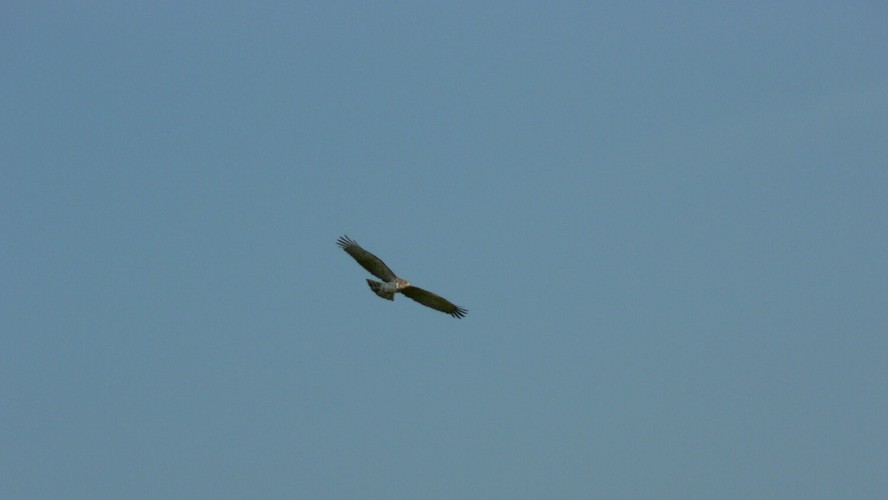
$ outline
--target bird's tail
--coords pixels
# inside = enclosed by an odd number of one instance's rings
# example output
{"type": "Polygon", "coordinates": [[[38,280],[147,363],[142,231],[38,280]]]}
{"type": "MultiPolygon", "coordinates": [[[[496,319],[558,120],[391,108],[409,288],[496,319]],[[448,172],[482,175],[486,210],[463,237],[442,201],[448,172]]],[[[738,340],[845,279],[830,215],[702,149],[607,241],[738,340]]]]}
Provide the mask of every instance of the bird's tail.
{"type": "Polygon", "coordinates": [[[389,300],[394,300],[394,292],[388,291],[384,291],[382,285],[384,283],[368,279],[366,281],[373,292],[380,297],[389,300]]]}

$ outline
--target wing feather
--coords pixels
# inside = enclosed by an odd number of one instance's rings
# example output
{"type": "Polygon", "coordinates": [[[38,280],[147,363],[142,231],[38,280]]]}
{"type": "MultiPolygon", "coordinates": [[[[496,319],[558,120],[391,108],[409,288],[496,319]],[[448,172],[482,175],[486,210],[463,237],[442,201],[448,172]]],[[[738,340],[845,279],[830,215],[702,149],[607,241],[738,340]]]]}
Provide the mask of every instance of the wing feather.
{"type": "Polygon", "coordinates": [[[421,304],[445,313],[457,318],[462,318],[467,314],[467,310],[456,305],[436,294],[414,286],[409,286],[400,290],[402,294],[421,304]]]}
{"type": "Polygon", "coordinates": [[[364,268],[373,275],[382,280],[390,282],[397,278],[394,272],[380,259],[373,254],[365,250],[356,242],[344,235],[337,240],[337,244],[360,264],[364,268]]]}

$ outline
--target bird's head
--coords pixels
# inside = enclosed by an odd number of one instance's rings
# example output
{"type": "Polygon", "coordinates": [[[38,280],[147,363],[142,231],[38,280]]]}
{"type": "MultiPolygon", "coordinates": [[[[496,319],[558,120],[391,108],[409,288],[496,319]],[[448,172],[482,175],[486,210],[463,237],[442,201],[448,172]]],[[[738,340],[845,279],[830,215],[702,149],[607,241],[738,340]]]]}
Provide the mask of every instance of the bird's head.
{"type": "Polygon", "coordinates": [[[411,286],[411,284],[409,281],[398,278],[396,280],[396,286],[398,290],[411,286]]]}

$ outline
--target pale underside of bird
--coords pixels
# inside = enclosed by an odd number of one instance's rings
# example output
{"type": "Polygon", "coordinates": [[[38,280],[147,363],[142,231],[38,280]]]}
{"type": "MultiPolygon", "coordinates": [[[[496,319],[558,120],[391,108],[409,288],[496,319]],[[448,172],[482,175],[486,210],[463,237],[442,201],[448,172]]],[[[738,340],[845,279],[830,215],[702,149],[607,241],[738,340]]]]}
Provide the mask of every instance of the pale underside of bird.
{"type": "Polygon", "coordinates": [[[383,282],[366,279],[372,291],[380,297],[389,300],[394,300],[395,293],[400,293],[423,305],[450,315],[456,318],[462,318],[467,314],[467,310],[452,303],[438,295],[423,289],[413,286],[410,282],[400,278],[380,259],[363,248],[356,242],[346,236],[342,236],[337,240],[337,244],[360,264],[364,268],[383,282]]]}

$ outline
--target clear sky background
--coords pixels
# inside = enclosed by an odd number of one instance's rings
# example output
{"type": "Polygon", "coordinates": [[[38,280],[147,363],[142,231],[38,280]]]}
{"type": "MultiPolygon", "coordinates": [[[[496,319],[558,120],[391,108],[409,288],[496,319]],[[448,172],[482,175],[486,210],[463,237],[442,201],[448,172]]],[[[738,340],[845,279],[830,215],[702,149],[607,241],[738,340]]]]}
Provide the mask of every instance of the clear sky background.
{"type": "Polygon", "coordinates": [[[0,5],[0,465],[2,498],[885,498],[888,494],[888,7],[885,2],[591,2],[215,2],[9,2],[0,5]],[[384,259],[398,274],[469,309],[459,321],[401,297],[390,303],[371,294],[362,269],[334,243],[344,233],[384,259]]]}

